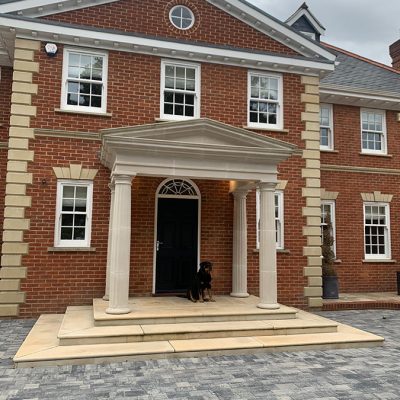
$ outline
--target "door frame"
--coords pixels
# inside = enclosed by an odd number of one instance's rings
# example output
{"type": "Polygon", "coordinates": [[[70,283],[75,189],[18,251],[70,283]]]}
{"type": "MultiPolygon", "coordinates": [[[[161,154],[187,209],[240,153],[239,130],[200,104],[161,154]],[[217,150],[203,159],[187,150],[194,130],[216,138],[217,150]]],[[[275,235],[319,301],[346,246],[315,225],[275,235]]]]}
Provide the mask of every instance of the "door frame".
{"type": "Polygon", "coordinates": [[[157,257],[157,239],[158,231],[157,233],[158,223],[158,200],[161,198],[168,198],[186,200],[197,200],[198,204],[198,230],[197,234],[198,238],[197,243],[197,269],[200,263],[201,239],[201,195],[200,191],[198,187],[191,179],[182,177],[171,177],[163,180],[159,185],[156,191],[155,196],[154,230],[153,251],[153,275],[152,294],[155,295],[156,293],[156,279],[157,257]],[[186,182],[192,186],[196,192],[196,195],[161,195],[160,191],[165,184],[174,180],[181,180],[186,182]]]}

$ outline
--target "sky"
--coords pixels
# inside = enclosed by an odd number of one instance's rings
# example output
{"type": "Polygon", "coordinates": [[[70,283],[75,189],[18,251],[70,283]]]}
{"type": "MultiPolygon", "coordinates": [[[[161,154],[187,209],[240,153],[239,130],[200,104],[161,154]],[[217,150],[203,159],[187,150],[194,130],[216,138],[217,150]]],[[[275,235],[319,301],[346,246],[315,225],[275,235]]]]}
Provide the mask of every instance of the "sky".
{"type": "MultiPolygon", "coordinates": [[[[306,0],[310,10],[327,30],[321,40],[331,44],[391,66],[391,59],[389,55],[389,45],[400,38],[400,0],[306,0]]],[[[275,17],[284,21],[297,10],[304,0],[248,0],[248,1],[275,17]]]]}

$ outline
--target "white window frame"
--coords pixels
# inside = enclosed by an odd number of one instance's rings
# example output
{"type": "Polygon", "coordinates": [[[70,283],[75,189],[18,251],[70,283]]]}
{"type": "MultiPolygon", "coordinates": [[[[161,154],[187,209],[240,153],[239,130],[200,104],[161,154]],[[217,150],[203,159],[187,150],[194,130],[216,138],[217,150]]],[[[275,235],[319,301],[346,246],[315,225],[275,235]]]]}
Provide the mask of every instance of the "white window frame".
{"type": "Polygon", "coordinates": [[[320,105],[320,109],[324,108],[329,110],[329,125],[323,125],[322,122],[322,117],[320,113],[320,131],[323,127],[324,128],[328,129],[328,144],[327,146],[323,145],[322,146],[320,142],[320,149],[323,150],[330,151],[334,150],[334,133],[333,112],[333,105],[331,104],[325,104],[325,103],[320,105]]]}
{"type": "Polygon", "coordinates": [[[372,109],[362,108],[360,111],[360,117],[361,139],[361,152],[367,154],[387,154],[387,136],[386,115],[386,111],[384,110],[376,109],[372,109]],[[381,133],[382,137],[382,149],[380,150],[363,149],[363,114],[364,112],[373,113],[382,115],[382,132],[376,131],[372,131],[370,132],[377,133],[381,133]]]}
{"type": "MultiPolygon", "coordinates": [[[[107,102],[108,80],[108,53],[103,51],[95,51],[91,49],[65,47],[63,54],[62,86],[61,93],[61,102],[60,106],[61,110],[70,111],[99,114],[105,114],[107,111],[107,102]],[[68,86],[68,78],[69,56],[70,53],[78,53],[90,56],[99,56],[103,57],[103,73],[102,82],[103,86],[102,101],[102,107],[91,107],[67,104],[68,86]]],[[[100,81],[92,81],[95,83],[100,83],[100,81]]]]}
{"type": "MultiPolygon", "coordinates": [[[[279,221],[280,225],[280,235],[277,236],[276,246],[277,250],[284,250],[284,191],[275,191],[275,197],[278,197],[278,217],[279,218],[275,217],[275,221],[279,221]]],[[[260,232],[259,228],[260,222],[260,193],[258,189],[256,192],[256,248],[259,249],[260,241],[260,232]]]]}
{"type": "MultiPolygon", "coordinates": [[[[160,93],[160,119],[165,120],[179,121],[200,118],[201,88],[201,68],[200,64],[185,62],[181,62],[174,60],[169,60],[161,60],[161,74],[160,93]],[[194,117],[186,116],[179,116],[167,114],[164,113],[164,91],[176,91],[176,89],[172,90],[165,87],[165,69],[166,65],[170,65],[179,67],[194,68],[195,70],[195,92],[187,92],[194,95],[194,117]]],[[[181,93],[186,93],[186,91],[182,89],[181,93]]]]}
{"type": "Polygon", "coordinates": [[[83,247],[90,247],[91,239],[91,232],[93,200],[93,181],[77,180],[57,180],[57,192],[55,224],[54,241],[55,247],[70,247],[74,248],[83,247]],[[74,186],[87,187],[86,229],[86,236],[85,240],[61,240],[61,225],[62,205],[63,187],[65,186],[74,186]]]}
{"type": "Polygon", "coordinates": [[[284,125],[283,116],[283,74],[261,72],[259,71],[248,71],[248,90],[247,113],[247,123],[249,127],[265,129],[278,130],[282,130],[284,125]],[[275,124],[250,122],[250,103],[252,100],[259,101],[251,97],[251,77],[253,76],[268,78],[274,78],[278,80],[278,98],[276,101],[266,100],[265,102],[277,103],[277,123],[275,124]]]}
{"type": "Polygon", "coordinates": [[[171,23],[176,29],[183,30],[188,30],[192,28],[195,22],[195,17],[193,11],[187,6],[183,4],[178,4],[171,8],[171,9],[169,13],[169,18],[171,23]],[[185,28],[177,26],[173,20],[172,14],[176,9],[181,8],[181,7],[186,9],[191,15],[191,25],[185,28]]]}
{"type": "Polygon", "coordinates": [[[322,226],[327,224],[323,222],[323,206],[329,206],[331,210],[330,214],[332,227],[332,234],[334,241],[334,243],[332,249],[335,255],[335,258],[337,258],[336,255],[336,204],[334,200],[322,200],[321,203],[321,237],[323,232],[322,227],[322,226]]]}
{"type": "Polygon", "coordinates": [[[390,217],[390,203],[372,202],[363,202],[363,215],[364,221],[363,219],[364,233],[364,254],[366,260],[370,260],[391,259],[391,240],[390,217]],[[385,208],[386,219],[385,234],[385,255],[379,254],[366,254],[366,237],[365,233],[366,223],[366,206],[383,207],[385,208]]]}

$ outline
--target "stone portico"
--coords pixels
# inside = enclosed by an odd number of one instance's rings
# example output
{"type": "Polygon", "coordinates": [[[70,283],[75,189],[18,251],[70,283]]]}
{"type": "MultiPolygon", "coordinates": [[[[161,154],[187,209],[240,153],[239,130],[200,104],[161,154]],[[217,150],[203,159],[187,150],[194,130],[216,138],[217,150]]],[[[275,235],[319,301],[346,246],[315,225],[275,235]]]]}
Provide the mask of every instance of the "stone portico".
{"type": "Polygon", "coordinates": [[[260,300],[258,308],[275,309],[279,308],[277,297],[277,275],[275,241],[275,211],[274,194],[277,181],[277,165],[292,155],[297,146],[208,119],[199,119],[192,121],[167,122],[131,127],[102,130],[102,148],[101,161],[111,172],[111,198],[106,291],[104,298],[110,301],[106,312],[110,314],[125,314],[130,312],[129,301],[129,284],[131,237],[131,181],[138,176],[195,179],[222,180],[231,182],[231,192],[234,198],[232,289],[231,297],[247,297],[247,233],[246,196],[249,191],[258,188],[260,195],[260,209],[259,290],[260,300]]]}

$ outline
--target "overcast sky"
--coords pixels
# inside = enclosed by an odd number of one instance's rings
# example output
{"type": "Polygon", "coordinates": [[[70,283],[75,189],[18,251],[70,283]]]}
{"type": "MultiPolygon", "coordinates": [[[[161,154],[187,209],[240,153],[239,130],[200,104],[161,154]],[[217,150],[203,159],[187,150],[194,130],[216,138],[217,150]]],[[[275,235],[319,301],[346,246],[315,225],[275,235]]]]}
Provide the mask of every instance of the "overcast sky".
{"type": "MultiPolygon", "coordinates": [[[[400,0],[308,0],[307,3],[311,11],[327,30],[322,40],[326,42],[386,64],[391,65],[391,59],[389,55],[389,45],[400,38],[400,0]]],[[[305,0],[247,0],[277,18],[285,21],[305,0]]]]}

